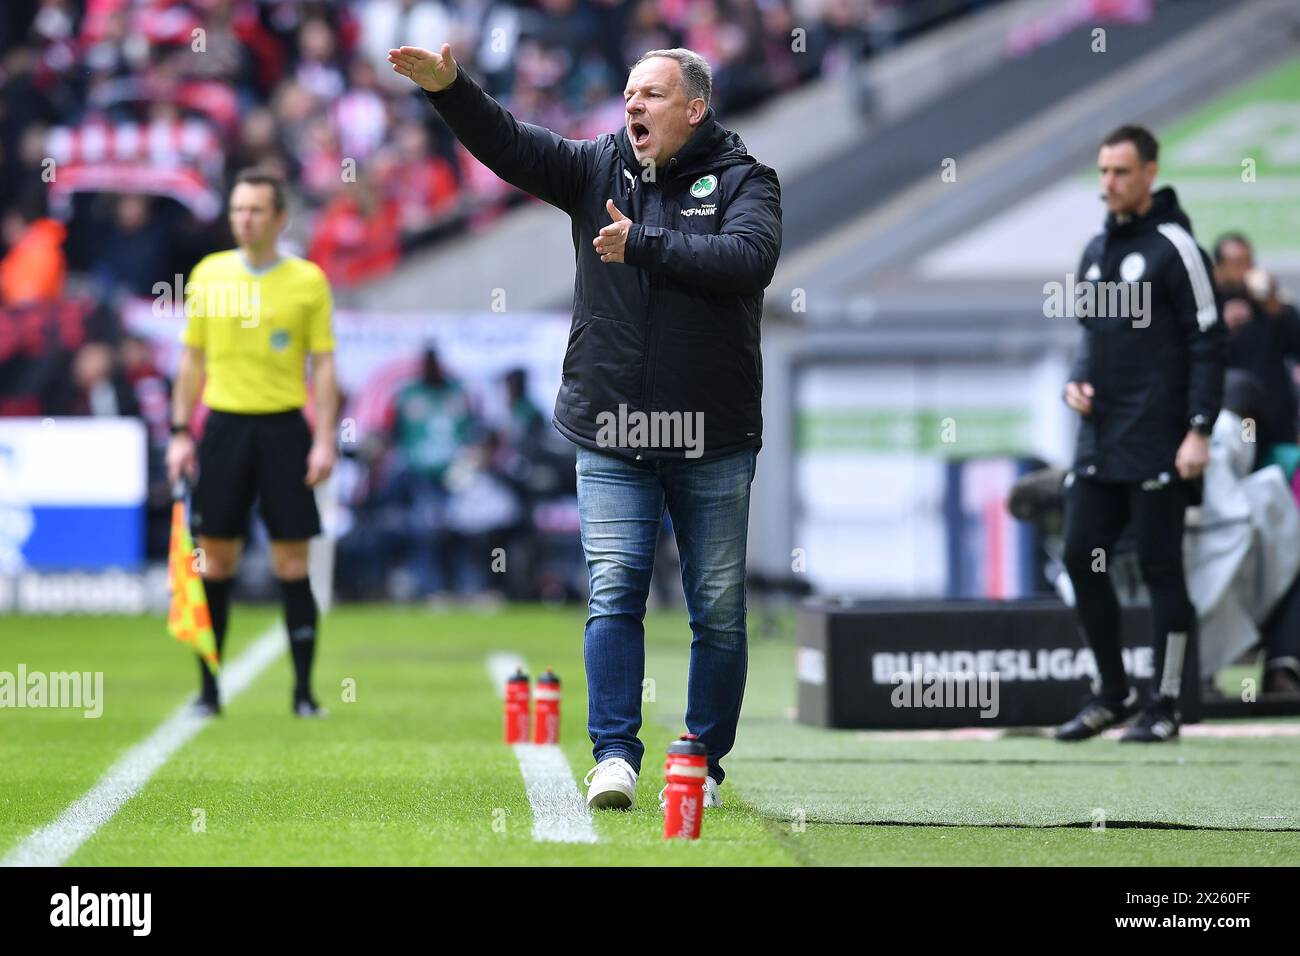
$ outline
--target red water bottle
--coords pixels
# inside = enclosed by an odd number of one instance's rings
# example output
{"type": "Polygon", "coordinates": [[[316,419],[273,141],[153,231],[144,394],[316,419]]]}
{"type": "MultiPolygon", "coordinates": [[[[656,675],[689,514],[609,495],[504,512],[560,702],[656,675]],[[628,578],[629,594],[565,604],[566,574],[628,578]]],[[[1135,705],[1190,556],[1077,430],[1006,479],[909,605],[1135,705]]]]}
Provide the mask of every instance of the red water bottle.
{"type": "Polygon", "coordinates": [[[561,688],[560,680],[550,667],[538,678],[534,698],[533,743],[538,744],[557,744],[559,735],[561,688]]]}
{"type": "Polygon", "coordinates": [[[698,839],[700,835],[704,800],[704,781],[707,774],[707,753],[705,747],[694,734],[684,734],[668,748],[665,770],[666,783],[664,829],[665,839],[698,839]]]}
{"type": "Polygon", "coordinates": [[[506,744],[527,743],[529,734],[529,720],[530,686],[528,677],[521,667],[508,680],[506,686],[504,709],[504,736],[506,744]]]}

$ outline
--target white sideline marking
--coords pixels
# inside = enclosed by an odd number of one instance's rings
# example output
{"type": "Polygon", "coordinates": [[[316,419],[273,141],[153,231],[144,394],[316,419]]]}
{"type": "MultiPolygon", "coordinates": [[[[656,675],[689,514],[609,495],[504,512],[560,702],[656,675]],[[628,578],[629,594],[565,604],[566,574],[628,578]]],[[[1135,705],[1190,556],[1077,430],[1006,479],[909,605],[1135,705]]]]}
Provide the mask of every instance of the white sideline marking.
{"type": "MultiPolygon", "coordinates": [[[[566,757],[559,746],[551,744],[516,744],[512,747],[518,762],[534,817],[533,838],[539,842],[596,843],[597,839],[591,815],[578,789],[566,757]]],[[[488,655],[486,665],[498,696],[504,698],[506,680],[520,668],[524,667],[524,660],[515,654],[499,652],[488,655]]]]}
{"type": "MultiPolygon", "coordinates": [[[[131,799],[139,792],[153,775],[181,747],[198,733],[211,718],[191,715],[188,701],[169,717],[146,739],[133,747],[107,770],[87,793],[66,809],[55,821],[34,831],[0,861],[2,867],[58,866],[63,864],[131,799]]],[[[277,625],[257,638],[246,651],[222,670],[219,681],[223,704],[241,694],[269,664],[284,651],[285,640],[282,628],[277,625]]]]}
{"type": "Polygon", "coordinates": [[[517,744],[513,747],[525,782],[528,798],[534,813],[533,839],[540,842],[595,843],[597,838],[591,816],[577,787],[567,760],[561,749],[555,744],[517,744]]]}

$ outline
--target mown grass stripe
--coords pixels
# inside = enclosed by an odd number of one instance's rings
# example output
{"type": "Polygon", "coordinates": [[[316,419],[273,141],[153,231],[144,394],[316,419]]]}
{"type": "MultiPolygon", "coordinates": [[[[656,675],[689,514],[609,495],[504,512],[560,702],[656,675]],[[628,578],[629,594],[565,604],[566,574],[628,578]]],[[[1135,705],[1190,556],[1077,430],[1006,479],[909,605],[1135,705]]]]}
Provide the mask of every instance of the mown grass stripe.
{"type": "MultiPolygon", "coordinates": [[[[0,867],[60,866],[117,813],[182,746],[202,730],[211,718],[194,716],[188,701],[166,719],[148,738],[133,747],[107,770],[89,791],[65,810],[55,821],[34,831],[0,861],[0,867]]],[[[282,629],[277,625],[257,638],[245,653],[223,669],[220,684],[224,703],[232,700],[245,690],[268,665],[284,651],[285,642],[282,629]]]]}

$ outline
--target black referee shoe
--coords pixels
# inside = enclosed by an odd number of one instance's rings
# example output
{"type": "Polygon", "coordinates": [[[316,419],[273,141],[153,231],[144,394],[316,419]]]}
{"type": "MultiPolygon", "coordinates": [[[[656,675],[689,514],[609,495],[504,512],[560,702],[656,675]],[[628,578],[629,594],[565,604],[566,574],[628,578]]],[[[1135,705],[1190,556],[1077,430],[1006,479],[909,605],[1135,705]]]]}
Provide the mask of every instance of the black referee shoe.
{"type": "Polygon", "coordinates": [[[295,699],[293,711],[295,717],[307,719],[321,719],[328,716],[328,711],[309,698],[295,699]]]}
{"type": "Polygon", "coordinates": [[[1144,709],[1139,717],[1122,735],[1121,742],[1164,742],[1179,739],[1180,719],[1174,701],[1167,698],[1161,698],[1144,709]]]}
{"type": "Polygon", "coordinates": [[[1122,702],[1098,696],[1091,699],[1074,718],[1057,728],[1054,738],[1061,741],[1077,741],[1091,738],[1112,727],[1122,724],[1139,712],[1137,689],[1131,688],[1126,698],[1122,702]]]}
{"type": "Polygon", "coordinates": [[[200,696],[190,704],[189,711],[192,716],[199,717],[216,717],[221,715],[221,708],[217,699],[211,699],[200,696]]]}

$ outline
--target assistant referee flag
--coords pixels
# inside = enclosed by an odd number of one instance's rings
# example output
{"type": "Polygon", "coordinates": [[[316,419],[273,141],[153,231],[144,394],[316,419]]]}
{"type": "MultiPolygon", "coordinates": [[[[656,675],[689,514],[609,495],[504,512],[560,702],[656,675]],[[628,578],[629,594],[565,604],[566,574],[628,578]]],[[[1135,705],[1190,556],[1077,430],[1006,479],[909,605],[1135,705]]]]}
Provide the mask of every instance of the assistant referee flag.
{"type": "Polygon", "coordinates": [[[193,645],[215,674],[220,668],[215,638],[203,583],[193,564],[193,541],[186,521],[184,500],[175,500],[173,507],[168,566],[168,577],[171,600],[168,617],[168,630],[178,640],[193,645]]]}

